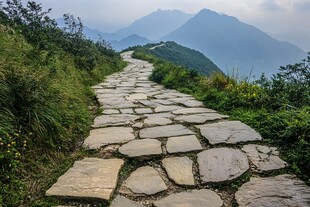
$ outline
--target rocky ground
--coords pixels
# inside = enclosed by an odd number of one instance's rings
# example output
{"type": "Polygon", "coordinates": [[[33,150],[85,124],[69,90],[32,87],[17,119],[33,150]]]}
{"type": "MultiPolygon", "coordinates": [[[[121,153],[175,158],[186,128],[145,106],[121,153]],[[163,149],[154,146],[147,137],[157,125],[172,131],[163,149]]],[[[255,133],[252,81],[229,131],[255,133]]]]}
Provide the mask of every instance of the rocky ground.
{"type": "Polygon", "coordinates": [[[55,196],[65,200],[70,199],[67,206],[90,206],[135,207],[149,206],[164,207],[202,207],[209,206],[216,207],[227,206],[253,207],[264,206],[281,207],[285,206],[296,207],[310,207],[310,188],[293,175],[281,174],[280,170],[286,167],[287,163],[281,159],[276,148],[259,144],[262,138],[257,132],[239,121],[228,121],[228,116],[220,114],[213,110],[205,108],[202,102],[196,100],[191,96],[167,89],[162,86],[147,80],[153,69],[152,64],[144,61],[131,58],[132,51],[121,54],[129,65],[121,72],[108,76],[104,82],[93,87],[96,92],[98,100],[103,108],[103,113],[94,120],[93,128],[82,146],[86,149],[99,151],[101,156],[88,158],[78,161],[46,192],[46,196],[55,196]],[[271,176],[271,172],[277,172],[278,176],[271,176]]]}

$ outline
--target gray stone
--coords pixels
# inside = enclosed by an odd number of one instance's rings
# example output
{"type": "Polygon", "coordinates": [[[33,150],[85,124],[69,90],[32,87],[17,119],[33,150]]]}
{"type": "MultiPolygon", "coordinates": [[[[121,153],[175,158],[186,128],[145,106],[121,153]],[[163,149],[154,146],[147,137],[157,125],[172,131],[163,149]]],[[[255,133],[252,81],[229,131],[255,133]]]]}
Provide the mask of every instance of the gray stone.
{"type": "Polygon", "coordinates": [[[277,156],[277,151],[275,150],[271,151],[271,149],[267,146],[266,146],[250,144],[248,145],[243,146],[242,151],[246,152],[246,153],[251,161],[255,166],[258,171],[268,171],[285,168],[288,164],[277,156]]]}
{"type": "Polygon", "coordinates": [[[166,126],[162,126],[147,128],[142,129],[140,132],[140,137],[143,138],[154,138],[169,137],[185,135],[187,135],[196,134],[182,125],[168,125],[166,126]]]}
{"type": "Polygon", "coordinates": [[[118,178],[118,173],[124,162],[123,160],[119,159],[106,159],[90,158],[86,158],[75,162],[72,168],[69,169],[65,174],[61,176],[58,180],[46,193],[47,196],[54,196],[67,198],[84,199],[90,199],[109,200],[111,197],[116,187],[118,178]]]}
{"type": "Polygon", "coordinates": [[[161,105],[159,104],[149,100],[142,100],[138,102],[142,104],[145,106],[152,107],[156,107],[161,105]]]}
{"type": "Polygon", "coordinates": [[[241,142],[256,141],[258,141],[262,139],[261,135],[251,128],[245,124],[244,124],[239,121],[224,121],[226,122],[221,122],[217,123],[201,125],[195,126],[200,129],[202,136],[206,138],[209,142],[211,144],[217,144],[221,143],[234,144],[241,142]]]}
{"type": "Polygon", "coordinates": [[[191,160],[187,157],[173,157],[171,158],[166,158],[162,160],[162,164],[167,173],[169,178],[175,182],[177,184],[190,186],[195,185],[195,181],[194,179],[192,165],[193,167],[193,161],[191,160]]]}
{"type": "Polygon", "coordinates": [[[181,103],[184,105],[188,107],[203,107],[204,106],[203,102],[195,100],[188,100],[188,101],[181,103]]]}
{"type": "Polygon", "coordinates": [[[113,201],[110,206],[111,207],[143,207],[143,206],[128,199],[122,196],[117,196],[113,201]]]}
{"type": "Polygon", "coordinates": [[[203,108],[182,108],[184,109],[179,109],[171,112],[174,114],[177,115],[194,114],[209,113],[215,113],[216,111],[211,109],[203,108]]]}
{"type": "Polygon", "coordinates": [[[83,147],[90,149],[97,149],[103,146],[110,144],[115,144],[124,143],[129,141],[135,139],[135,137],[133,133],[133,129],[128,127],[111,127],[107,128],[103,128],[95,129],[90,131],[90,135],[86,138],[83,144],[83,147]]]}
{"type": "Polygon", "coordinates": [[[140,196],[151,195],[167,190],[167,187],[163,180],[155,169],[149,166],[144,166],[146,167],[141,167],[134,171],[128,178],[124,183],[120,190],[121,193],[126,194],[132,196],[140,196]]]}
{"type": "Polygon", "coordinates": [[[157,207],[222,207],[223,205],[223,200],[213,191],[205,189],[200,189],[202,190],[195,190],[173,194],[169,196],[153,203],[157,207]]]}
{"type": "Polygon", "coordinates": [[[135,140],[123,145],[119,148],[119,151],[120,153],[129,157],[136,157],[147,156],[158,155],[162,154],[161,142],[157,140],[153,139],[145,139],[141,140],[135,140]]]}
{"type": "Polygon", "coordinates": [[[173,122],[170,119],[158,117],[150,117],[146,119],[145,118],[144,123],[148,126],[161,126],[170,124],[173,122]]]}
{"type": "Polygon", "coordinates": [[[169,111],[168,113],[164,113],[150,114],[146,114],[145,116],[149,118],[169,118],[170,119],[175,117],[176,116],[171,113],[169,111]]]}
{"type": "Polygon", "coordinates": [[[168,112],[176,110],[183,108],[182,107],[175,105],[165,105],[163,106],[158,106],[155,108],[155,112],[157,113],[164,112],[168,112]]]}
{"type": "Polygon", "coordinates": [[[159,104],[166,105],[173,105],[173,102],[163,99],[157,99],[153,100],[154,102],[159,104]]]}
{"type": "Polygon", "coordinates": [[[107,115],[114,114],[119,114],[120,113],[119,110],[113,109],[106,109],[108,110],[104,110],[103,113],[103,114],[107,115]]]}
{"type": "Polygon", "coordinates": [[[237,149],[225,148],[215,148],[208,150],[204,151],[198,154],[198,158],[197,161],[199,165],[199,169],[201,180],[204,182],[219,182],[232,180],[240,176],[249,169],[249,165],[248,160],[246,154],[237,149]]]}
{"type": "Polygon", "coordinates": [[[124,114],[134,114],[134,112],[132,108],[127,108],[129,109],[120,109],[121,113],[124,114]]]}
{"type": "Polygon", "coordinates": [[[206,114],[201,114],[185,115],[176,117],[174,120],[184,122],[196,124],[201,124],[207,122],[205,121],[210,121],[219,120],[224,118],[228,118],[228,116],[219,114],[217,113],[204,113],[206,114]]]}
{"type": "Polygon", "coordinates": [[[142,93],[135,93],[137,94],[128,95],[130,96],[126,97],[127,100],[146,100],[147,99],[147,95],[142,93]]]}
{"type": "Polygon", "coordinates": [[[139,122],[136,123],[131,126],[137,128],[141,129],[143,127],[143,123],[139,122]]]}
{"type": "Polygon", "coordinates": [[[236,193],[235,196],[236,200],[240,207],[255,207],[259,206],[268,207],[309,207],[310,201],[310,189],[304,182],[300,180],[295,178],[295,176],[285,174],[274,177],[260,178],[253,178],[248,182],[242,185],[236,193]]]}
{"type": "Polygon", "coordinates": [[[115,126],[128,125],[132,125],[136,120],[140,119],[140,117],[135,115],[123,114],[116,114],[114,115],[107,115],[99,116],[95,118],[93,127],[96,128],[100,127],[115,126]]]}
{"type": "Polygon", "coordinates": [[[190,135],[188,136],[174,137],[168,138],[166,146],[168,154],[169,153],[174,153],[187,152],[201,150],[203,149],[200,143],[196,137],[195,135],[190,135]]]}
{"type": "Polygon", "coordinates": [[[149,114],[153,113],[153,112],[151,108],[136,108],[135,110],[137,114],[149,114]]]}

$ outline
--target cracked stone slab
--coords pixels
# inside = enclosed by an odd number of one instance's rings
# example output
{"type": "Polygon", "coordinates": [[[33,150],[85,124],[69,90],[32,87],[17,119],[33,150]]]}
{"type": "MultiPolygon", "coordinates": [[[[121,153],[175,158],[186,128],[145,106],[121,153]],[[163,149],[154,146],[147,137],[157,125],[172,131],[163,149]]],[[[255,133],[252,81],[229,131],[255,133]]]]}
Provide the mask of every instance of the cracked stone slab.
{"type": "Polygon", "coordinates": [[[280,169],[284,168],[288,166],[289,165],[278,156],[278,151],[273,148],[269,148],[268,146],[256,145],[254,144],[251,144],[243,146],[242,151],[246,152],[246,153],[253,164],[254,164],[258,171],[268,171],[280,169]]]}
{"type": "Polygon", "coordinates": [[[246,154],[237,149],[225,148],[212,148],[214,149],[207,150],[200,153],[199,152],[197,160],[199,167],[200,177],[203,182],[220,182],[232,180],[240,176],[249,169],[249,165],[248,160],[246,154]]]}
{"type": "Polygon", "coordinates": [[[120,153],[129,157],[136,157],[147,156],[158,155],[162,154],[161,142],[155,139],[143,139],[141,140],[135,140],[123,145],[119,148],[119,151],[120,153]]]}
{"type": "Polygon", "coordinates": [[[241,142],[257,141],[262,140],[262,138],[260,134],[253,129],[248,126],[249,125],[244,124],[239,121],[227,121],[223,122],[215,123],[211,124],[199,125],[195,126],[200,129],[201,135],[208,140],[210,144],[220,144],[218,143],[235,144],[241,142]]]}
{"type": "Polygon", "coordinates": [[[155,117],[150,117],[144,120],[144,124],[146,124],[148,126],[162,126],[171,124],[172,122],[171,120],[167,118],[155,117]]]}
{"type": "Polygon", "coordinates": [[[136,170],[132,173],[131,174],[123,184],[120,190],[120,193],[126,194],[132,196],[140,196],[153,195],[160,192],[167,190],[167,187],[165,183],[157,171],[153,168],[149,166],[144,166],[146,167],[141,167],[136,170]]]}
{"type": "Polygon", "coordinates": [[[112,202],[110,206],[111,207],[144,207],[144,206],[130,200],[122,196],[117,196],[112,202]]]}
{"type": "Polygon", "coordinates": [[[202,190],[195,190],[184,192],[173,194],[158,201],[155,201],[154,204],[157,207],[222,207],[223,205],[223,200],[213,191],[205,189],[200,189],[202,190]]]}
{"type": "Polygon", "coordinates": [[[177,153],[195,151],[201,150],[203,149],[200,143],[195,135],[188,135],[190,136],[186,136],[174,137],[168,138],[166,146],[168,154],[169,153],[177,153]]]}
{"type": "Polygon", "coordinates": [[[176,184],[181,185],[191,186],[195,185],[194,175],[193,174],[193,161],[187,157],[183,157],[176,157],[166,158],[162,161],[162,165],[166,171],[169,178],[175,182],[176,184]]]}
{"type": "Polygon", "coordinates": [[[127,142],[135,139],[135,137],[133,133],[133,129],[129,127],[110,127],[106,128],[102,128],[96,129],[90,131],[90,135],[86,138],[82,146],[88,149],[97,149],[103,146],[110,144],[118,144],[127,142]]]}
{"type": "Polygon", "coordinates": [[[162,106],[158,106],[155,108],[155,112],[157,113],[164,112],[169,112],[174,111],[180,109],[184,108],[183,107],[175,105],[160,105],[162,106]]]}
{"type": "Polygon", "coordinates": [[[110,199],[116,187],[118,178],[118,174],[120,169],[125,162],[121,159],[106,159],[90,158],[86,158],[75,162],[72,168],[69,169],[65,174],[60,177],[57,181],[51,188],[47,190],[46,195],[49,196],[54,196],[67,198],[84,199],[93,199],[106,200],[106,201],[110,199]]]}
{"type": "Polygon", "coordinates": [[[171,112],[174,114],[177,115],[195,114],[208,113],[215,113],[216,111],[211,109],[203,108],[182,108],[184,109],[179,109],[171,112]]]}
{"type": "Polygon", "coordinates": [[[226,115],[222,115],[217,113],[203,113],[205,114],[200,114],[184,115],[176,117],[174,120],[184,122],[196,124],[202,124],[208,121],[210,121],[219,120],[225,118],[226,118],[230,117],[226,115]]]}
{"type": "Polygon", "coordinates": [[[140,131],[140,138],[144,138],[142,139],[148,138],[152,138],[171,137],[185,135],[190,135],[195,134],[195,133],[184,126],[180,125],[168,125],[166,126],[160,126],[148,128],[145,128],[140,131]]]}
{"type": "Polygon", "coordinates": [[[140,118],[139,116],[127,114],[115,114],[111,115],[107,115],[99,116],[95,118],[93,127],[95,128],[102,127],[114,126],[129,125],[134,124],[134,122],[140,118]]]}
{"type": "Polygon", "coordinates": [[[236,193],[235,196],[236,200],[240,207],[255,207],[259,206],[286,207],[308,207],[310,203],[310,188],[302,181],[296,178],[295,176],[287,174],[279,175],[279,176],[263,178],[253,178],[248,182],[242,185],[236,193]]]}

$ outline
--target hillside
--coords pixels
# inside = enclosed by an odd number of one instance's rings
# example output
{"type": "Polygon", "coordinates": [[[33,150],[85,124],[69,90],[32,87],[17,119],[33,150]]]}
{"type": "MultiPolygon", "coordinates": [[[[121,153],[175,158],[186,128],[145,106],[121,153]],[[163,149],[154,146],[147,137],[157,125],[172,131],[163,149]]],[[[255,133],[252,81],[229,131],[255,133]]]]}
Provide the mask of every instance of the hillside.
{"type": "MultiPolygon", "coordinates": [[[[212,61],[201,53],[195,50],[185,47],[182,46],[174,42],[163,42],[155,46],[152,45],[153,47],[145,51],[146,53],[154,55],[159,58],[169,61],[173,63],[198,72],[199,74],[204,75],[209,75],[215,72],[217,72],[221,71],[212,61]]],[[[148,47],[150,46],[145,46],[148,47]]]]}
{"type": "Polygon", "coordinates": [[[15,206],[56,206],[60,203],[52,199],[44,202],[44,192],[51,183],[55,181],[59,174],[67,170],[82,153],[77,148],[80,142],[89,132],[93,115],[97,110],[95,99],[91,86],[104,79],[106,75],[122,70],[125,64],[121,59],[120,55],[107,46],[104,42],[93,42],[84,37],[77,21],[72,15],[68,16],[70,31],[64,31],[56,26],[56,21],[50,18],[47,12],[43,11],[41,6],[33,2],[28,3],[28,7],[21,6],[19,1],[7,1],[11,3],[6,10],[0,9],[0,116],[1,120],[0,125],[0,206],[6,207],[15,206]],[[18,17],[8,16],[14,11],[18,17]]]}
{"type": "Polygon", "coordinates": [[[250,75],[251,68],[253,68],[252,74],[258,76],[263,72],[267,74],[268,76],[276,72],[280,66],[298,62],[306,57],[306,53],[295,46],[286,42],[281,42],[272,38],[263,32],[252,26],[241,22],[237,19],[230,16],[218,14],[210,10],[204,9],[199,12],[196,16],[192,18],[179,28],[161,39],[164,41],[174,41],[184,46],[192,48],[201,52],[212,60],[216,64],[226,72],[231,72],[232,68],[238,68],[240,74],[246,76],[250,75]]]}

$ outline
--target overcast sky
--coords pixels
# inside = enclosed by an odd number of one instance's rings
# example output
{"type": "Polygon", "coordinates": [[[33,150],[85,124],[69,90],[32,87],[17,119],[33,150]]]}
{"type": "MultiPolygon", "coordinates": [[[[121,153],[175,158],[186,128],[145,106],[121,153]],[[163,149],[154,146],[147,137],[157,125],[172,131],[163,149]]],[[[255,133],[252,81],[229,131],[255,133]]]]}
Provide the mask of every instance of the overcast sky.
{"type": "Polygon", "coordinates": [[[158,9],[178,9],[188,13],[196,13],[201,9],[206,8],[235,17],[244,22],[255,26],[269,34],[277,34],[280,38],[289,40],[294,39],[295,43],[299,41],[299,45],[302,49],[310,51],[310,0],[34,0],[38,3],[42,3],[45,9],[52,8],[52,17],[59,18],[65,13],[69,13],[81,17],[85,25],[107,32],[112,32],[122,27],[130,25],[133,21],[142,17],[158,9]]]}

